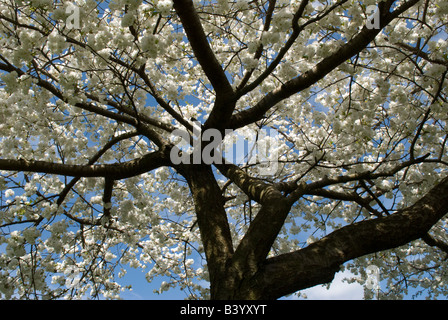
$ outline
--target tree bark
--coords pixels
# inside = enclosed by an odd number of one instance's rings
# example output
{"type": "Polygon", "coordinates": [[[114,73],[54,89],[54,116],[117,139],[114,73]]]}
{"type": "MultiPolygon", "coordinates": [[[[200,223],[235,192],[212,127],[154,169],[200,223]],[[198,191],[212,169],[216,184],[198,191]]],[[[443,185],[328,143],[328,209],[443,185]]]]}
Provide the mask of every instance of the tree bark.
{"type": "Polygon", "coordinates": [[[395,248],[425,236],[432,226],[438,222],[448,211],[448,178],[445,178],[422,198],[413,205],[389,216],[361,222],[341,228],[303,249],[273,257],[268,259],[260,266],[258,271],[251,279],[247,279],[235,299],[276,299],[288,294],[313,286],[330,282],[343,263],[358,257],[372,253],[395,248]]]}
{"type": "Polygon", "coordinates": [[[224,198],[214,176],[213,172],[210,166],[204,165],[180,165],[177,170],[187,179],[194,201],[197,220],[206,257],[210,276],[210,288],[212,300],[217,296],[217,291],[229,286],[228,280],[225,276],[228,262],[233,253],[233,247],[229,224],[224,206],[224,198]]]}
{"type": "Polygon", "coordinates": [[[3,170],[27,172],[36,172],[77,177],[108,177],[117,180],[127,178],[151,171],[162,166],[166,166],[170,164],[169,153],[169,149],[164,148],[145,155],[140,158],[122,163],[110,164],[98,164],[74,165],[42,161],[19,159],[0,159],[0,169],[3,170]]]}

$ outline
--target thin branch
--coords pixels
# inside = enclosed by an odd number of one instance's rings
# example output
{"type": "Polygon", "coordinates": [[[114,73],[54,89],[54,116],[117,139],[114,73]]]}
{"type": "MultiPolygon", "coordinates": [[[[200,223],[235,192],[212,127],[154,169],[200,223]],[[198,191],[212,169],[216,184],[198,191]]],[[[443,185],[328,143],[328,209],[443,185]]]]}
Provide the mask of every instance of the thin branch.
{"type": "Polygon", "coordinates": [[[393,176],[398,172],[406,168],[416,164],[426,162],[430,154],[428,154],[418,158],[405,161],[396,165],[395,167],[383,172],[375,172],[367,171],[350,174],[331,177],[326,176],[319,180],[306,184],[303,183],[298,185],[295,190],[291,192],[288,196],[289,200],[293,202],[298,200],[303,194],[307,194],[315,190],[321,189],[331,185],[345,183],[362,180],[374,180],[380,178],[393,176]]]}
{"type": "Polygon", "coordinates": [[[359,181],[361,185],[367,192],[377,203],[386,215],[389,215],[389,211],[387,209],[384,205],[378,198],[371,190],[367,185],[363,179],[359,180],[359,181]]]}
{"type": "Polygon", "coordinates": [[[372,200],[371,197],[364,198],[354,192],[352,193],[347,193],[339,192],[332,190],[322,189],[313,190],[305,193],[308,195],[312,195],[324,197],[328,199],[338,200],[343,201],[349,201],[354,202],[358,204],[363,208],[370,212],[373,215],[379,217],[384,216],[379,212],[371,207],[369,204],[372,200]]]}
{"type": "MultiPolygon", "coordinates": [[[[155,143],[160,148],[168,142],[155,131],[150,128],[146,125],[141,124],[136,118],[125,114],[119,114],[108,110],[87,102],[75,102],[74,106],[84,110],[89,111],[116,121],[129,124],[135,127],[143,134],[155,143]]],[[[35,79],[38,86],[50,92],[56,97],[64,102],[69,103],[69,98],[64,95],[65,94],[49,82],[33,75],[28,75],[35,79]]],[[[0,57],[5,63],[0,63],[0,69],[9,72],[15,71],[19,76],[26,75],[25,72],[9,63],[1,54],[0,57]]]]}
{"type": "MultiPolygon", "coordinates": [[[[276,0],[270,0],[268,8],[266,13],[264,26],[262,31],[266,32],[269,30],[272,19],[272,16],[275,8],[276,0]]],[[[247,71],[240,83],[237,87],[236,90],[237,92],[242,90],[246,85],[253,73],[255,69],[252,69],[247,71]]],[[[256,51],[254,55],[254,60],[259,60],[262,54],[263,50],[263,45],[261,42],[260,44],[256,51]]],[[[301,5],[308,2],[308,0],[303,0],[301,5]]]]}
{"type": "Polygon", "coordinates": [[[311,19],[304,24],[300,26],[298,24],[299,19],[301,18],[306,7],[309,1],[307,0],[303,0],[300,5],[297,11],[292,20],[293,31],[291,35],[284,45],[280,50],[273,61],[269,65],[263,73],[258,76],[253,82],[246,86],[241,88],[237,91],[237,95],[241,96],[253,90],[257,87],[273,72],[283,59],[286,54],[290,49],[297,39],[302,31],[310,24],[314,23],[320,20],[326,16],[332,11],[347,1],[348,0],[343,0],[337,3],[332,6],[325,12],[323,14],[311,19]]]}
{"type": "MultiPolygon", "coordinates": [[[[137,132],[129,132],[113,138],[105,145],[88,161],[88,165],[92,165],[108,150],[114,145],[119,142],[126,139],[133,137],[137,135],[137,132]]],[[[66,185],[59,195],[57,202],[57,206],[61,205],[68,193],[73,187],[80,179],[80,177],[75,177],[67,184],[66,185]]]]}
{"type": "MultiPolygon", "coordinates": [[[[424,126],[424,125],[428,119],[431,111],[431,108],[429,107],[424,116],[422,121],[419,126],[411,144],[410,151],[411,160],[415,158],[414,151],[416,143],[419,138],[424,126]]],[[[448,67],[447,67],[443,74],[441,79],[436,93],[432,100],[431,105],[435,103],[437,100],[442,91],[444,81],[448,72],[448,67]]]]}
{"type": "Polygon", "coordinates": [[[422,58],[427,61],[436,64],[442,65],[448,67],[448,61],[437,59],[432,58],[425,52],[418,48],[413,47],[403,43],[398,42],[400,43],[396,43],[396,45],[414,54],[418,57],[422,58]]]}

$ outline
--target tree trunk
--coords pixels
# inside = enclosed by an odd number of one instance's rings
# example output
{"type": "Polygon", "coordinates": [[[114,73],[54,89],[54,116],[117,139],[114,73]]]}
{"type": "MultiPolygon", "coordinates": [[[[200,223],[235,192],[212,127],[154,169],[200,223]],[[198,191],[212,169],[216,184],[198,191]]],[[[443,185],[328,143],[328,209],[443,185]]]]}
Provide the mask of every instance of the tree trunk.
{"type": "Polygon", "coordinates": [[[224,207],[224,199],[220,188],[216,181],[212,170],[210,166],[202,165],[187,165],[179,168],[180,173],[187,179],[194,201],[198,224],[206,256],[208,268],[210,276],[210,283],[211,297],[214,298],[222,287],[228,286],[226,277],[225,276],[228,262],[233,252],[233,248],[230,230],[226,213],[224,207]]]}

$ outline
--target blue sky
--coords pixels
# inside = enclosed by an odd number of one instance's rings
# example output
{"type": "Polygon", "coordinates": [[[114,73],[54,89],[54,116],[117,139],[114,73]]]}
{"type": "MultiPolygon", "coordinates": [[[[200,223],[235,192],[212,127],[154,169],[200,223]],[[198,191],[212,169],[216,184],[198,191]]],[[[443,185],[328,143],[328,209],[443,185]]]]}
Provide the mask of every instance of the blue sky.
{"type": "MultiPolygon", "coordinates": [[[[159,287],[160,283],[164,280],[163,278],[157,279],[151,283],[146,282],[145,271],[140,269],[129,269],[127,275],[122,278],[123,284],[128,282],[132,284],[133,290],[124,292],[122,298],[126,300],[184,300],[187,296],[186,292],[177,289],[172,289],[161,294],[152,293],[153,291],[159,287]]],[[[337,273],[334,280],[328,289],[324,286],[317,286],[304,290],[303,293],[307,295],[308,299],[313,300],[362,300],[364,292],[362,286],[356,283],[350,284],[342,280],[346,277],[354,277],[348,271],[337,273]]],[[[292,296],[282,298],[286,300],[296,300],[298,297],[292,296]]]]}

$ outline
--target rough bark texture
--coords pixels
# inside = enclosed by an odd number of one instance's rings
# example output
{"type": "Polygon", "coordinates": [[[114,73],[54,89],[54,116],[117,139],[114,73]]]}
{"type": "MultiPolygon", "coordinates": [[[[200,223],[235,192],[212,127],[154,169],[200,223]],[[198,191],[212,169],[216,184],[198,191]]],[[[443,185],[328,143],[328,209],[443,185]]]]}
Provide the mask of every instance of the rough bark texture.
{"type": "Polygon", "coordinates": [[[210,275],[211,291],[212,298],[216,293],[226,281],[225,276],[227,263],[233,252],[233,248],[231,235],[226,213],[224,207],[224,199],[220,189],[216,181],[210,166],[200,165],[196,165],[191,167],[180,167],[179,170],[187,180],[195,203],[195,209],[197,217],[197,222],[200,230],[208,265],[210,275]]]}

